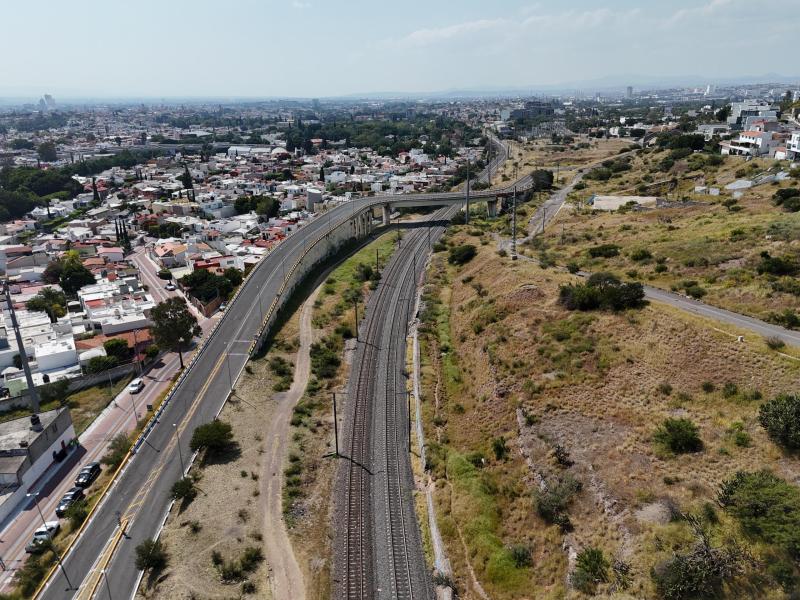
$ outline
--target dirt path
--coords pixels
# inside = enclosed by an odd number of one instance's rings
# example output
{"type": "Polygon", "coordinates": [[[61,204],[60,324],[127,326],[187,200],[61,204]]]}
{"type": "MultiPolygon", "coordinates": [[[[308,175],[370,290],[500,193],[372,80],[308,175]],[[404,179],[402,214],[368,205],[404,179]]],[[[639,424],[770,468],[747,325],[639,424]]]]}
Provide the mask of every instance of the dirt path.
{"type": "Polygon", "coordinates": [[[299,327],[299,348],[297,354],[293,380],[290,389],[285,393],[276,395],[277,406],[265,433],[266,444],[263,458],[261,494],[266,506],[263,530],[266,559],[270,567],[270,584],[275,600],[305,600],[305,583],[288,536],[283,517],[282,495],[283,465],[289,440],[290,422],[294,407],[303,395],[310,376],[310,347],[313,341],[312,315],[314,302],[321,288],[317,288],[301,307],[299,327]]]}

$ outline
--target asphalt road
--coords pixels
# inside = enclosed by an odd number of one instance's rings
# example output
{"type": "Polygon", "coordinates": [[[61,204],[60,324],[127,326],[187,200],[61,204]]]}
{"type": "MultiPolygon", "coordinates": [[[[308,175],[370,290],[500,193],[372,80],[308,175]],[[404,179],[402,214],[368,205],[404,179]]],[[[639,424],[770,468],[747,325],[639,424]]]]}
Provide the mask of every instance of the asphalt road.
{"type": "Polygon", "coordinates": [[[747,316],[709,305],[691,298],[649,286],[645,286],[645,294],[648,299],[667,304],[685,311],[689,312],[743,329],[763,338],[774,337],[780,338],[785,344],[800,347],[800,331],[794,331],[747,316]]]}
{"type": "MultiPolygon", "coordinates": [[[[79,437],[79,446],[65,461],[42,476],[30,489],[30,493],[36,493],[39,506],[46,520],[55,520],[55,507],[65,492],[72,487],[77,471],[86,463],[99,460],[105,452],[109,441],[118,433],[131,431],[135,428],[136,420],[146,413],[145,406],[154,402],[171,384],[173,376],[178,372],[179,360],[175,353],[167,353],[141,376],[146,386],[139,394],[132,395],[124,389],[79,437]]],[[[0,574],[0,592],[7,592],[12,585],[14,572],[23,564],[27,557],[23,548],[31,538],[34,530],[41,526],[41,518],[31,498],[20,507],[19,511],[3,523],[0,532],[0,553],[8,569],[0,574]]],[[[139,251],[133,255],[133,261],[138,267],[141,281],[147,284],[154,299],[160,301],[171,295],[179,295],[179,292],[169,292],[163,289],[165,282],[157,278],[155,264],[139,251]]],[[[209,330],[214,320],[200,318],[200,325],[205,331],[209,330]]]]}
{"type": "MultiPolygon", "coordinates": [[[[340,223],[347,228],[350,216],[370,206],[379,206],[408,196],[360,197],[334,208],[309,223],[275,248],[257,267],[242,289],[236,301],[230,304],[216,331],[208,342],[137,454],[132,458],[94,514],[81,536],[63,561],[72,589],[59,569],[54,575],[40,597],[50,599],[70,598],[90,573],[106,545],[115,533],[119,517],[128,518],[127,536],[119,545],[107,570],[107,583],[113,598],[129,598],[134,591],[140,574],[134,566],[135,546],[157,534],[169,508],[169,488],[181,475],[181,460],[186,461],[190,455],[188,444],[191,433],[196,426],[211,421],[220,410],[230,391],[231,386],[249,358],[248,349],[262,322],[263,314],[277,295],[283,278],[283,262],[288,267],[303,254],[304,246],[340,223]],[[176,444],[179,439],[180,453],[176,444]]],[[[464,192],[414,195],[419,201],[458,200],[464,192]]],[[[492,197],[494,192],[475,192],[473,198],[492,197]]]]}

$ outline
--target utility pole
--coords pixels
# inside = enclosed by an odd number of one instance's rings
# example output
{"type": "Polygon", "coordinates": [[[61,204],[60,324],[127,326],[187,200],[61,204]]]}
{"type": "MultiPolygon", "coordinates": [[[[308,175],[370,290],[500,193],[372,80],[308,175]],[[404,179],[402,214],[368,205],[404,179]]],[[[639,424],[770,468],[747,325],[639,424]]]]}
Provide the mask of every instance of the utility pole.
{"type": "Polygon", "coordinates": [[[376,248],[376,272],[378,275],[380,271],[379,262],[379,250],[380,249],[376,248]]]}
{"type": "Polygon", "coordinates": [[[338,424],[337,411],[336,398],[336,394],[334,391],[333,396],[333,414],[334,418],[333,421],[334,425],[335,445],[335,454],[338,458],[339,454],[338,435],[338,424]]]}
{"type": "Polygon", "coordinates": [[[35,414],[39,413],[40,409],[40,401],[38,393],[33,381],[30,367],[14,309],[9,286],[7,279],[4,283],[4,291],[8,308],[18,347],[18,351],[24,372],[30,398],[31,411],[35,414]]]}
{"type": "Polygon", "coordinates": [[[358,302],[357,298],[354,297],[353,302],[354,302],[355,318],[355,334],[357,342],[359,341],[358,319],[358,302]]]}
{"type": "Polygon", "coordinates": [[[411,399],[411,394],[409,390],[406,391],[407,400],[408,422],[408,452],[411,453],[411,399]]]}
{"type": "Polygon", "coordinates": [[[109,600],[113,600],[112,598],[111,591],[106,569],[104,569],[100,571],[105,580],[107,593],[108,595],[109,600]]]}
{"type": "Polygon", "coordinates": [[[542,221],[541,232],[543,236],[544,234],[546,218],[546,208],[543,204],[542,209],[542,221]]]}
{"type": "Polygon", "coordinates": [[[466,192],[466,202],[465,223],[469,224],[470,210],[470,160],[468,156],[467,161],[467,169],[466,192]]]}
{"type": "Polygon", "coordinates": [[[175,432],[176,445],[178,450],[181,468],[181,477],[183,477],[185,472],[183,459],[182,457],[182,453],[180,445],[180,439],[177,427],[177,424],[173,423],[174,432],[175,432]]]}
{"type": "Polygon", "coordinates": [[[141,363],[139,360],[138,348],[137,331],[136,329],[133,330],[134,344],[134,355],[135,355],[134,359],[136,363],[138,372],[141,377],[142,374],[142,368],[141,363]]]}
{"type": "MultiPolygon", "coordinates": [[[[56,557],[58,563],[68,585],[68,590],[76,589],[72,585],[69,579],[61,559],[61,557],[57,550],[53,548],[54,553],[56,557]]],[[[40,507],[38,503],[38,498],[39,492],[34,493],[29,493],[25,495],[28,497],[33,497],[35,505],[43,523],[46,530],[47,526],[47,523],[43,515],[40,507]]]]}
{"type": "Polygon", "coordinates": [[[511,260],[517,260],[516,227],[517,229],[517,189],[515,185],[512,201],[512,243],[511,260]]]}

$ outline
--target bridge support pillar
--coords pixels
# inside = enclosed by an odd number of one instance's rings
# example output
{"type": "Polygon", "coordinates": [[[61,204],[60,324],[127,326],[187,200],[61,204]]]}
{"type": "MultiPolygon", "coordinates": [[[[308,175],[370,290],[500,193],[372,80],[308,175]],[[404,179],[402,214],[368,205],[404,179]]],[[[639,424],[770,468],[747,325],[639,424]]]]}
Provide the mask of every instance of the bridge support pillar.
{"type": "Polygon", "coordinates": [[[498,204],[499,200],[496,198],[487,200],[487,213],[489,218],[496,218],[498,211],[498,204]]]}
{"type": "Polygon", "coordinates": [[[390,225],[391,219],[391,209],[389,204],[382,205],[382,217],[383,225],[386,226],[390,225]]]}

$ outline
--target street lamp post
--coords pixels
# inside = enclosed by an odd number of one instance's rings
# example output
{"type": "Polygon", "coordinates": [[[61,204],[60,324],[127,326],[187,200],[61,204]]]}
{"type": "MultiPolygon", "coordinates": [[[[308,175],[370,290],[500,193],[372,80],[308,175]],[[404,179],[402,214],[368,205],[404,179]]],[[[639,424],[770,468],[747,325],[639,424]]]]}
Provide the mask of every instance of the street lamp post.
{"type": "Polygon", "coordinates": [[[173,426],[175,434],[176,443],[179,455],[180,462],[181,468],[181,476],[183,477],[185,471],[181,448],[180,445],[180,439],[177,427],[177,424],[173,423],[173,426]]]}
{"type": "Polygon", "coordinates": [[[107,571],[108,570],[104,569],[100,571],[105,580],[107,593],[109,600],[113,600],[112,598],[109,580],[108,581],[107,571]]]}
{"type": "MultiPolygon", "coordinates": [[[[60,568],[67,582],[69,591],[70,590],[74,589],[72,585],[62,562],[61,557],[58,552],[54,549],[53,550],[60,568]]],[[[40,507],[38,503],[38,497],[39,493],[38,492],[34,493],[29,493],[25,495],[28,497],[33,497],[35,505],[46,530],[47,528],[47,523],[44,517],[40,507]]]]}

